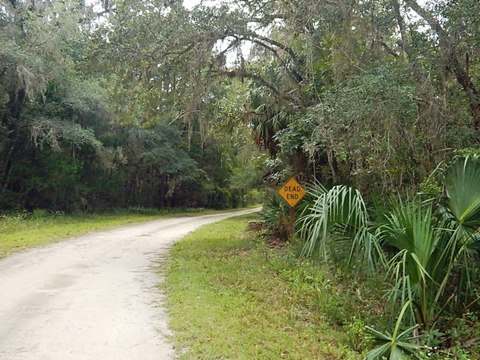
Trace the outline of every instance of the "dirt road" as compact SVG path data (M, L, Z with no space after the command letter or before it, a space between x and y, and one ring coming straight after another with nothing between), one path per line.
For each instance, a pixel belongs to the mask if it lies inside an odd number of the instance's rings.
M161 295L155 286L161 281L155 269L172 243L200 226L237 215L252 212L248 210L234 213L162 220L100 232L11 256L0 262L0 360L74 360L78 359L113 360L127 360L170 359L173 355L172 347L164 339L168 335L167 320L161 305Z

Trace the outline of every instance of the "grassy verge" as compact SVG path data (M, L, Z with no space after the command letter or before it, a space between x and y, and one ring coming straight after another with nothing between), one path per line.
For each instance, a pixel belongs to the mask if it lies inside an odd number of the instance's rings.
M290 249L270 249L260 240L250 233L245 232L247 222L256 216L255 215L227 220L202 228L175 245L165 270L166 277L165 288L167 295L166 304L176 347L181 359L361 359L360 351L365 345L364 325L358 318L367 304L355 304L355 293L341 288L341 284L331 280L328 270L297 260Z
M0 259L12 253L32 247L43 245L64 239L69 237L82 235L88 232L110 228L121 225L143 222L174 216L190 216L214 213L219 211L197 209L185 210L145 210L118 210L110 213L100 214L87 214L67 215L59 214L53 215L43 211L36 211L32 214L21 213L13 215L6 215L0 216Z

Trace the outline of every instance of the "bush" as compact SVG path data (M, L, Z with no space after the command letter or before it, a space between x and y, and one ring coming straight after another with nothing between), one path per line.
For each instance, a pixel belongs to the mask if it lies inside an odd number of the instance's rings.
M289 231L291 226L289 218L289 207L277 196L271 196L264 204L263 208L260 215L265 225L272 235L283 240L287 239L289 235Z

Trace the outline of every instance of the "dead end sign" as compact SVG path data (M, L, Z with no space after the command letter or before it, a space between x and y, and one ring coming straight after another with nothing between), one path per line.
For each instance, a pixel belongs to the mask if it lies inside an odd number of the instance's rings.
M306 191L301 185L295 178L292 178L286 182L279 190L279 194L292 208L296 206L306 194Z

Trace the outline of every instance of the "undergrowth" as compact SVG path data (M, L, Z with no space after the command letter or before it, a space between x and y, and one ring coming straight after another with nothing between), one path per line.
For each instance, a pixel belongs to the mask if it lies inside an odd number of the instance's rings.
M167 307L174 341L181 359L360 359L370 346L371 339L365 330L365 325L378 325L383 319L381 315L381 299L373 300L371 295L376 289L355 284L347 272L297 259L294 245L273 248L269 247L264 238L256 234L245 232L247 222L257 217L248 216L228 220L202 228L174 246L165 271L166 279Z

